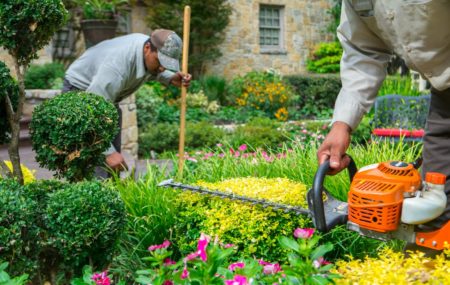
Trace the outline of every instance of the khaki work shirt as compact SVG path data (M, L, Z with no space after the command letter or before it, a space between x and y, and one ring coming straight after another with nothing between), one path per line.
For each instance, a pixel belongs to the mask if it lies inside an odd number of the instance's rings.
M337 31L338 37L343 47L344 51L341 61L341 72L342 88L338 96L335 106L333 121L341 121L346 123L354 130L373 103L380 87L386 76L387 64L394 52L404 59L409 68L417 71L430 82L433 87L438 90L444 90L450 87L450 0L343 0L341 15L341 21Z

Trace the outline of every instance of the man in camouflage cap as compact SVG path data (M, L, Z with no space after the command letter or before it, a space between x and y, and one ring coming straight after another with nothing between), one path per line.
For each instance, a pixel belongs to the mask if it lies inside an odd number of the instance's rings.
M120 117L118 122L121 122L120 110L117 106L119 102L133 93L143 84L148 81L156 80L166 85L184 86L188 87L191 79L191 75L180 72L179 64L182 48L182 40L174 31L159 29L152 32L150 36L137 33L127 35L104 41L86 50L82 56L72 63L66 72L64 81L63 92L81 90L96 94L116 104ZM120 131L111 147L106 153L106 165L114 170L122 170L127 167L121 153Z

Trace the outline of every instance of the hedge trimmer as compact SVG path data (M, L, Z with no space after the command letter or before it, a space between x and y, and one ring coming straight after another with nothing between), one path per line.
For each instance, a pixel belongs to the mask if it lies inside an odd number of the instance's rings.
M447 201L444 189L446 177L442 173L427 172L425 181L421 180L418 169L421 164L421 158L412 164L399 161L382 162L364 167L358 171L353 160L349 163L348 170L351 184L347 202L343 202L336 199L324 188L323 184L330 167L328 161L319 166L314 179L312 188L307 192L308 209L294 206L271 202L264 199L259 199L178 183L170 179L162 182L158 185L207 195L230 199L283 211L310 216L316 228L322 232L328 232L337 225L346 224L348 229L356 232L364 236L382 240L399 239L425 247L440 250L444 249L444 243L450 243L450 224L449 220L441 229L428 232L421 231L417 226L435 219L445 211Z

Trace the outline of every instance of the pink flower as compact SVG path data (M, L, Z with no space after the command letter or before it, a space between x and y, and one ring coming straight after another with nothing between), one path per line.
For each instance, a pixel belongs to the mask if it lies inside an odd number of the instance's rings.
M185 279L189 277L189 272L185 266L184 268L181 275L181 279Z
M270 264L264 265L263 272L265 274L275 274L282 270L281 269L280 265L277 263L272 264L268 263Z
M317 258L319 259L313 261L313 266L318 269L322 266L324 265L331 264L330 262L326 260L322 257Z
M92 275L91 279L98 285L110 285L110 280L108 276L107 275L107 271L105 271L101 273L96 273Z
M197 251L198 257L199 255L203 262L207 260L206 249L210 239L210 237L202 233L198 242Z
M221 147L224 146L220 143L216 144L217 147Z
M226 244L225 243L224 248L230 248L236 246L233 244Z
M267 262L262 259L261 258L258 262L259 264L265 266L263 265L268 265L272 263Z
M234 271L237 268L243 268L245 267L245 263L241 262L238 262L230 264L228 268L230 271Z
M162 265L167 266L172 265L177 263L169 258L167 258L164 260L164 264Z
M247 278L244 276L239 275L235 275L233 280L225 280L225 285L248 285Z
M163 284L164 285L174 285L173 281L169 280L165 280Z
M303 228L297 228L293 233L295 238L309 239L314 233L314 228L307 228L301 229Z
M169 247L171 243L169 242L171 241L165 240L162 244L158 245L153 245L148 248L149 251L155 251L155 250Z
M237 148L241 151L245 151L247 148L248 147L244 144L238 147L240 148Z
M190 261L198 257L200 255L196 252L194 253L188 254L185 259L186 263L188 261Z

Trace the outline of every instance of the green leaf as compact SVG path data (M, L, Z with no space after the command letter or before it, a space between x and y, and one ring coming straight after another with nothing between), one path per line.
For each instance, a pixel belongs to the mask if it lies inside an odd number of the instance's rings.
M322 245L315 249L311 254L311 258L312 260L316 260L320 257L323 257L325 254L333 249L333 245L331 243L327 243L324 245Z
M137 282L141 284L153 284L153 280L151 278L144 276L139 276L134 280Z
M280 243L283 248L288 249L295 250L293 251L299 252L299 248L300 248L298 243L294 240L290 238L285 237L281 237L279 240Z
M331 283L331 281L330 280L319 275L314 275L307 278L307 284L311 284L324 285Z

